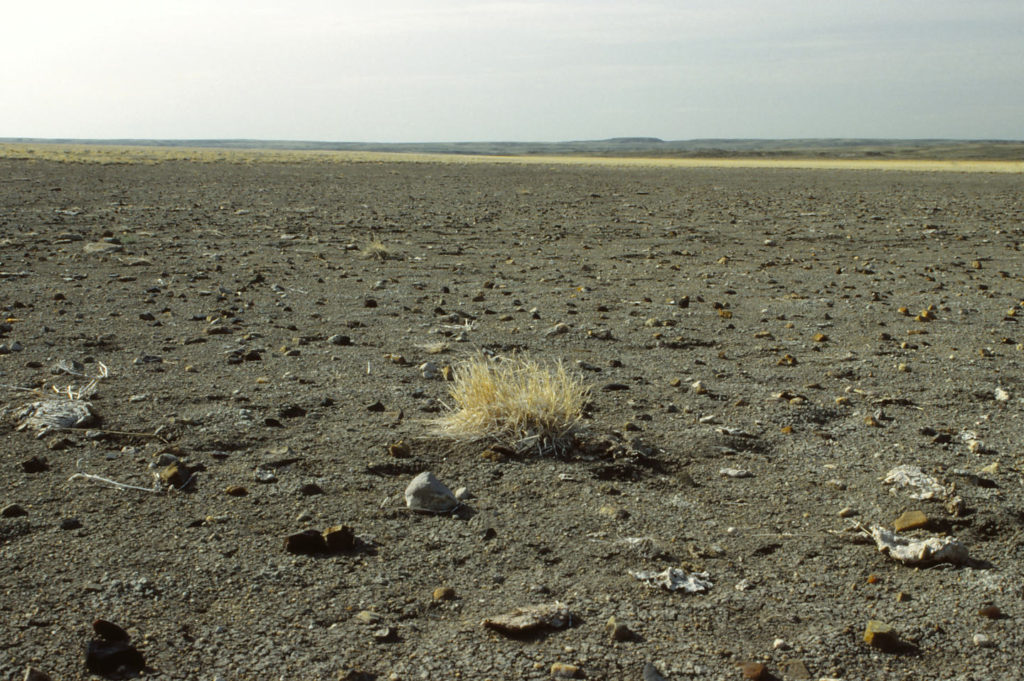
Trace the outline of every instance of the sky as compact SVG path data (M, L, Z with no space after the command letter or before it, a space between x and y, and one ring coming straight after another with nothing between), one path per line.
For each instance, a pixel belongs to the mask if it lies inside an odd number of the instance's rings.
M871 137L880 138L1024 139L1024 3L1020 0L442 0L27 0L6 3L0 53L0 137L192 139L252 139L391 142L554 141L644 136L666 139Z

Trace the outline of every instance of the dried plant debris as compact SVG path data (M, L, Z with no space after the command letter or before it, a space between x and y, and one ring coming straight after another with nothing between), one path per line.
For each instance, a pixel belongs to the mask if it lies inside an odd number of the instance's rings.
M942 485L934 478L924 473L919 467L910 465L900 465L890 470L882 482L893 486L893 491L906 488L908 495L911 499L924 500L941 500L949 497L952 491Z
M686 593L705 593L714 585L709 579L709 573L705 572L688 573L679 568L670 567L661 572L647 571L629 571L632 576L652 587L658 587L670 591L682 591Z
M507 613L483 620L482 625L508 635L519 635L545 629L560 629L571 625L572 619L572 614L567 606L557 601L553 603L514 609Z
M969 552L965 545L950 537L932 537L922 540L915 540L899 535L880 526L872 526L869 533L875 541L879 551L908 565L926 566L944 562L962 566L970 561Z
M37 437L42 437L53 431L87 427L96 422L96 416L89 402L62 398L37 401L26 405L16 412L17 430L30 430L36 432Z

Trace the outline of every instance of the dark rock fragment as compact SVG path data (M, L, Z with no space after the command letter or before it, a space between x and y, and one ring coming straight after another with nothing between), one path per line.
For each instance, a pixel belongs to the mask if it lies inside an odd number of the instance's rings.
M290 553L304 555L311 555L327 552L328 546L322 533L316 530L306 530L306 531L290 535L285 538L284 544L285 550Z
M45 458L35 456L20 463L25 473L32 474L44 472L49 470L49 465Z

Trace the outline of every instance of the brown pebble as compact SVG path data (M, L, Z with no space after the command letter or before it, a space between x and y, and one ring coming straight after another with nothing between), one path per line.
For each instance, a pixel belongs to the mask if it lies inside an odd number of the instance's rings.
M332 552L349 551L353 549L355 545L355 537L354 532L351 527L344 525L337 525L328 528L322 532L322 536L327 549Z
M291 553L309 555L327 552L327 544L322 534L316 530L306 530L306 531L290 535L285 538L284 543L285 550Z
M867 623L864 634L863 639L867 645L883 650L891 650L897 647L899 643L898 637L894 629L889 625L879 621L872 620Z
M578 666L570 664L556 662L551 665L550 672L553 677L558 678L578 678L580 673L580 669Z
M403 440L389 445L388 450L389 455L395 458L406 458L411 456L411 447Z
M763 663L755 662L744 662L740 666L743 678L755 681L762 680L768 678L767 673L767 668Z
M918 510L912 510L904 513L893 522L893 527L896 532L926 527L929 521L926 515L922 512Z
M433 592L432 597L434 601L448 601L456 599L456 593L455 589L449 586L437 587Z
M979 608L978 615L984 617L991 619L1000 619L1003 615L999 607L995 605L989 605Z
M245 487L238 485L229 485L224 489L224 493L228 495L238 497L245 496L249 493Z
M190 473L184 465L180 463L175 463L169 465L162 469L159 475L160 479L164 484L179 488L183 486L188 481Z

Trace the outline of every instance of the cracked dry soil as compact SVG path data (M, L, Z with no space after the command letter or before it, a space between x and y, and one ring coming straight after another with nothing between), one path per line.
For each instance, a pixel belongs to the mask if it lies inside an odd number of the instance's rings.
M737 679L760 672L773 679L999 679L1018 675L1022 606L1021 448L1024 189L1020 175L939 173L378 163L98 165L0 160L0 394L7 413L0 445L0 631L0 679L20 679L29 665L57 679L94 678L84 662L96 617L123 626L146 662L142 677L165 679L545 679L555 674L640 681L646 663L667 679ZM427 436L449 384L419 367L427 361L442 369L480 351L560 360L584 375L592 390L579 447L562 457L541 458L448 443ZM912 568L883 555L855 524L891 526L905 511L921 511L926 522L909 537L952 536L967 545L971 564ZM37 437L14 429L16 409L70 388L89 400L98 422ZM402 493L411 478L428 469L452 489L465 485L472 496L455 515L419 515L405 510ZM558 602L572 614L565 626L512 637L480 624L511 610ZM342 552L299 555L284 550L286 535L349 525L355 544ZM896 465L916 466L961 500L918 500L881 482ZM691 595L648 587L629 573L669 569L707 573L711 589ZM173 458L195 475L182 491L146 492ZM863 639L869 620L892 626L898 646L869 646ZM120 490L78 472L144 488ZM609 636L612 616L630 635Z

